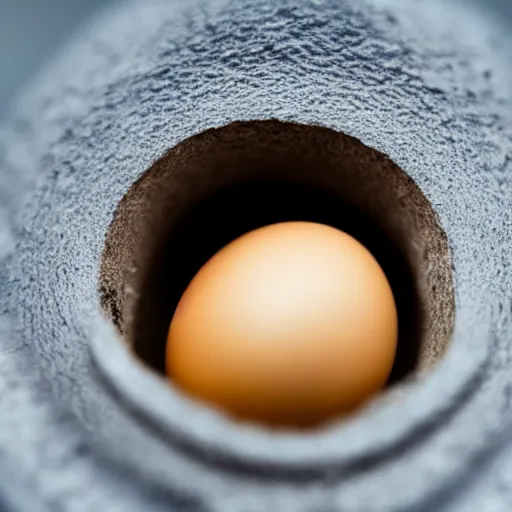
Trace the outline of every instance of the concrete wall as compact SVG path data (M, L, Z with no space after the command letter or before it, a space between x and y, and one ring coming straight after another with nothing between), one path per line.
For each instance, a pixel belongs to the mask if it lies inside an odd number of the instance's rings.
M114 7L74 39L58 57L30 81L0 128L0 493L6 510L164 510L214 512L284 512L509 511L512 503L512 401L512 275L508 268L512 245L512 33L503 16L495 19L486 9L453 0L418 3L386 0L299 0L276 3L259 0L164 1L139 0ZM345 133L386 154L410 175L431 203L451 244L456 299L455 326L450 348L441 362L432 370L399 386L350 420L308 435L281 436L241 425L189 401L138 363L100 312L97 282L104 237L119 201L138 177L166 150L191 135L238 120L275 118L306 124L320 124Z

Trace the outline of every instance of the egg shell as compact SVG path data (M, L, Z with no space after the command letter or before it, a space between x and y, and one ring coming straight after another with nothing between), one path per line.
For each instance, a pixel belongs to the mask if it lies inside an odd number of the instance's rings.
M375 258L357 240L333 227L310 222L285 222L264 227L241 236L214 255L198 272L186 290L175 312L168 334L167 369L169 376L186 391L239 417L279 425L309 425L351 411L383 387L390 373L396 352L398 320L392 291L384 273Z

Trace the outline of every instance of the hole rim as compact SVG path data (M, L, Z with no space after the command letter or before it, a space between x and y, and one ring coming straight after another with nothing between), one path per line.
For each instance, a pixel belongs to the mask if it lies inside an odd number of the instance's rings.
M235 423L224 414L185 395L175 386L152 372L132 352L121 336L117 334L108 337L117 340L108 350L126 362L125 368L135 380L120 377L112 379L115 387L128 397L132 407L142 410L147 417L155 419L171 437L180 439L179 443L183 442L201 446L212 455L216 454L222 459L237 460L244 464L249 456L253 464L291 469L297 462L311 467L336 462L372 451L371 447L364 448L357 442L343 455L342 451L319 453L317 441L322 440L327 444L340 436L360 429L369 410L373 417L382 417L381 421L389 421L389 412L400 404L405 405L402 397L400 403L393 403L381 396L375 399L359 413L352 417L338 419L325 426L309 432L280 431L272 432L258 425ZM377 160L381 159L399 168L385 156L354 138L324 127L313 125L302 125L272 119L272 120L237 122L218 128L214 128L193 136L180 143L165 154L157 163L168 157L174 150L180 152L187 143L197 138L214 136L224 129L234 127L244 128L264 124L279 128L283 126L326 131L345 138L366 151L370 151ZM142 377L167 404L170 410L181 410L178 421L162 408L147 406L130 383ZM459 371L459 386L446 396L444 403L452 401L463 389L471 389L475 374L475 365L471 364L466 373ZM431 387L425 385L432 377L420 385L413 379L396 386L409 391L408 398ZM101 344L93 343L97 357L101 360L100 365L108 376L113 377L113 369L101 354ZM451 257L446 235L442 229L436 214L432 208L432 215L445 238L448 259L451 267ZM450 272L450 284L453 302L452 329L455 324L454 283L453 276ZM431 372L440 375L448 364L445 357ZM389 397L396 395L399 389L388 390ZM293 446L291 457L289 449L283 449L290 442ZM197 426L204 422L210 426L206 430ZM145 177L145 172L125 196ZM410 182L417 188L410 177L399 169ZM251 442L259 448L253 450L248 446ZM311 451L311 440L316 447ZM428 424L426 415L423 423ZM233 442L234 437L241 442ZM228 443L221 441L230 439ZM448 339L453 339L453 333ZM354 431L354 425L359 425ZM160 394L157 389L165 393Z

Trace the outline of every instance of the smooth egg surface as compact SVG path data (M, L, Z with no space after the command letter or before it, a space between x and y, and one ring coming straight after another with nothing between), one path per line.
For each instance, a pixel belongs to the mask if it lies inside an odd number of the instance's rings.
M398 325L396 306L391 288L381 267L369 251L351 236L330 226L309 222L284 222L263 227L241 236L216 253L198 272L184 293L174 314L168 333L166 361L168 377L189 394L218 408L237 418L277 426L301 427L313 425L354 410L384 386L392 369L397 345Z

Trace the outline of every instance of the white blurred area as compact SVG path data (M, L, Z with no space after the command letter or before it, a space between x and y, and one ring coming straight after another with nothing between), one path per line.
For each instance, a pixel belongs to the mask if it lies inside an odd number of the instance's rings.
M4 117L10 101L20 87L52 57L58 47L71 38L75 30L90 16L102 6L112 3L112 0L0 0L0 120Z

